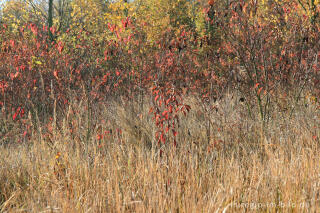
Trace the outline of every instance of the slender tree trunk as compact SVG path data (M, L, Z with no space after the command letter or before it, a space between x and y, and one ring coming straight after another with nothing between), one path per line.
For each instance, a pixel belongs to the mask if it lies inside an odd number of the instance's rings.
M48 26L49 30L48 28L49 36L50 40L53 41L53 35L51 31L51 27L53 26L53 0L49 0L48 17Z
M124 14L127 18L128 14L128 9L126 7L124 10ZM123 0L123 3L128 3L128 0Z

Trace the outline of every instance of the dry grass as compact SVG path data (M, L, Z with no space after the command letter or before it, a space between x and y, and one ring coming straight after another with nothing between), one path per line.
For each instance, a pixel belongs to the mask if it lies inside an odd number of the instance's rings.
M275 107L272 114L272 120L262 130L260 124L249 118L245 106L239 103L238 99L228 95L217 103L199 106L194 98L187 99L193 110L185 117L181 119L178 138L179 146L175 148L168 145L162 147L164 155L160 157L158 148L153 140L155 127L149 114L147 100L143 109L137 104L131 104L129 108L124 102L115 102L99 109L94 109L95 124L87 138L87 117L84 103L75 103L67 112L57 127L43 128L34 127L33 133L30 140L19 143L14 142L0 146L0 212L258 212L320 212L320 156L319 152L320 116L316 104L297 108L291 119L288 112L281 112ZM96 134L111 130L101 141L97 141Z

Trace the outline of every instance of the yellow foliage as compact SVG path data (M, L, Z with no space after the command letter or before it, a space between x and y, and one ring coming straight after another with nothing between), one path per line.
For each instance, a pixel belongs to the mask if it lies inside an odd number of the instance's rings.
M191 1L181 0L150 0L146 1L142 0L135 0L135 11L133 15L136 19L146 35L148 42L153 43L159 39L162 35L162 32L165 32L169 28L175 32L182 26L186 26L196 24L196 20L195 15L198 15L199 9L195 7L196 3Z
M17 31L20 25L27 22L29 17L29 9L28 5L25 1L21 0L12 0L5 2L2 12L3 14L3 18L2 16L3 22L4 22L11 26L13 31Z
M97 0L73 0L71 3L72 11L71 15L73 22L71 28L82 29L84 28L89 31L93 33L98 33L102 31L105 23L102 15L104 10L105 5L101 1Z

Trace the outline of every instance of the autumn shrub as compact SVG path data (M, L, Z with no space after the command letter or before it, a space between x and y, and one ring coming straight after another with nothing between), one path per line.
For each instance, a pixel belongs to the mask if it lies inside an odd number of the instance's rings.
M148 34L143 27L151 24L127 15L118 22L110 22L98 31L90 28L72 26L64 32L54 27L50 28L30 23L19 26L18 31L12 29L11 25L2 24L1 29L1 51L0 80L1 95L0 104L4 114L8 114L16 121L31 113L35 123L47 122L55 112L59 115L65 114L71 99L85 102L88 113L88 133L93 124L92 120L95 106L113 99L124 99L129 105L138 99L141 107L144 101L151 100L152 104L150 109L157 127L157 140L164 143L169 140L176 144L176 127L180 117L190 111L190 106L183 101L187 95L195 95L202 104L213 102L224 96L228 90L236 90L242 94L241 100L246 104L250 117L265 122L270 120L273 103L278 102L279 93L292 97L288 112L292 113L302 94L308 91L316 100L319 95L319 25L302 14L298 2L273 3L267 6L247 1L233 1L228 5L213 1L203 9L203 17L204 25L203 32L192 28L192 19L184 16L184 21L174 20L174 13L169 17L173 24L168 24L153 41L148 40ZM253 113L253 108L258 108L259 116ZM188 6L178 4L183 8Z
M247 100L248 108L258 106L261 120L267 120L270 112L270 103L277 100L277 95L281 93L289 94L296 99L300 98L301 92L307 86L308 90L312 90L315 96L319 96L319 65L318 61L319 53L319 25L310 25L309 21L306 16L299 16L298 2L273 3L268 7L263 9L258 3L243 1L233 1L229 6L233 9L228 10L218 11L212 23L222 33L223 39L220 47L216 51L211 53L213 66L219 70L219 74L228 80L228 85L240 91ZM255 97L252 101L249 97Z

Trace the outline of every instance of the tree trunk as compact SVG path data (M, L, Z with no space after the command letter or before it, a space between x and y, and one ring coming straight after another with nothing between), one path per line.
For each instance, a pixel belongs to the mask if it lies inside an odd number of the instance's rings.
M48 27L49 37L52 42L53 40L53 35L51 31L51 30L53 23L53 0L49 0L48 17Z

